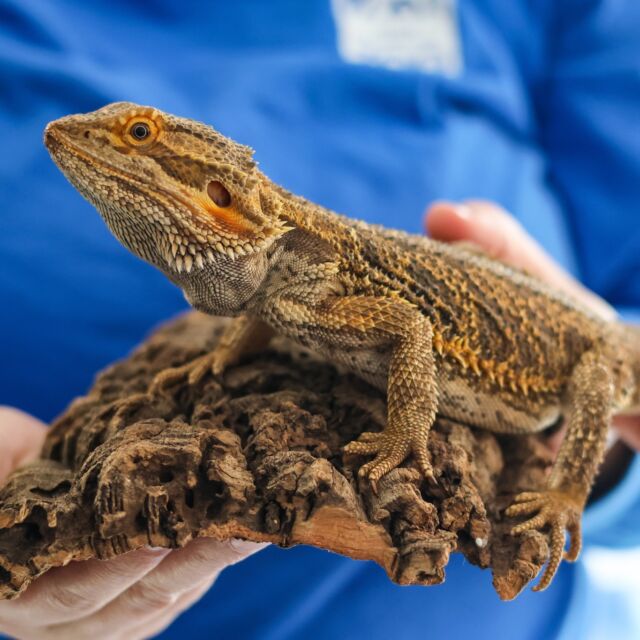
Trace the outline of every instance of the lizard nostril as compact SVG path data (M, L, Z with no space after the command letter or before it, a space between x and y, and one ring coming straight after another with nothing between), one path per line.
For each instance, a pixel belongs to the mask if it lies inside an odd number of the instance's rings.
M84 133L84 138L89 139L90 137L90 132L89 130L85 130Z
M219 207L228 207L231 203L231 196L229 192L222 183L216 180L212 180L207 187L207 192L212 201Z

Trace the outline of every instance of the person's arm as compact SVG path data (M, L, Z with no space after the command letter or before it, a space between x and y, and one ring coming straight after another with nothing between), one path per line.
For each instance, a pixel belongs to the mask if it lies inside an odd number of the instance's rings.
M151 637L165 628L182 612L198 600L211 586L224 568L244 559L265 546L238 540L219 542L208 539L196 539L180 550L144 549L128 553L108 561L92 560L72 563L64 567L52 569L36 581L16 600L0 602L0 632L23 640L66 640L70 638L134 639ZM0 484L14 468L37 457L46 432L46 426L34 418L15 409L0 406Z

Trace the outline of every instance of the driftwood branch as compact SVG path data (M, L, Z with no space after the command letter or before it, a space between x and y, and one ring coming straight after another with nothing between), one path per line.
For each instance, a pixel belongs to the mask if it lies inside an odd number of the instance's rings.
M148 385L157 372L189 361L213 347L223 322L192 312L163 327L128 358L100 374L88 395L75 401L51 428L39 460L15 472L0 490L0 598L13 598L49 568L86 558L105 559L148 545L178 548L197 536L268 541L284 547L300 544L316 546L355 558L377 561L398 584L434 585L443 581L450 552L462 552L471 563L493 570L495 588L502 599L512 599L537 574L547 555L546 537L535 531L513 539L501 514L513 493L540 485L551 456L537 436L501 437L442 419L433 430L430 445L437 483L426 483L411 461L382 478L377 496L356 474L364 458L343 456L341 448L363 431L383 429L385 410L384 396L353 376L346 375L283 339L267 351L228 370L221 378L206 377L197 387L177 386L164 395L149 396Z

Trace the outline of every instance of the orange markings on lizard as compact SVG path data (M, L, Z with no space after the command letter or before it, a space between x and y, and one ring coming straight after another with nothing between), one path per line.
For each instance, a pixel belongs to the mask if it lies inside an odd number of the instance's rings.
M484 359L468 344L468 340L463 337L456 337L450 340L444 339L441 333L435 331L433 339L433 348L442 357L452 358L463 370L469 370L479 378L485 378L502 389L508 389L515 393L519 391L528 396L529 392L546 393L551 393L559 390L562 382L558 379L551 379L526 371L516 371L510 362L502 362L491 359Z
M235 205L231 205L226 207L219 207L208 198L201 194L192 192L183 192L183 195L187 198L187 202L192 202L200 213L204 213L208 220L213 222L214 226L230 235L240 238L246 239L256 236L260 230L257 226L249 221Z

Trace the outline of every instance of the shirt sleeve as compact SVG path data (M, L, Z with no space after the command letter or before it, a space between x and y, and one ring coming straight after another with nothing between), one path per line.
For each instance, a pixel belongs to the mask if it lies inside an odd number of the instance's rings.
M581 276L587 285L617 307L624 321L640 324L640 126L637 121L640 113L640 4L635 0L571 0L555 5L549 28L547 72L533 91L540 122L540 141L548 161L548 179L561 197L575 242ZM584 518L585 542L613 547L640 546L640 456L636 455L619 485L587 509Z

